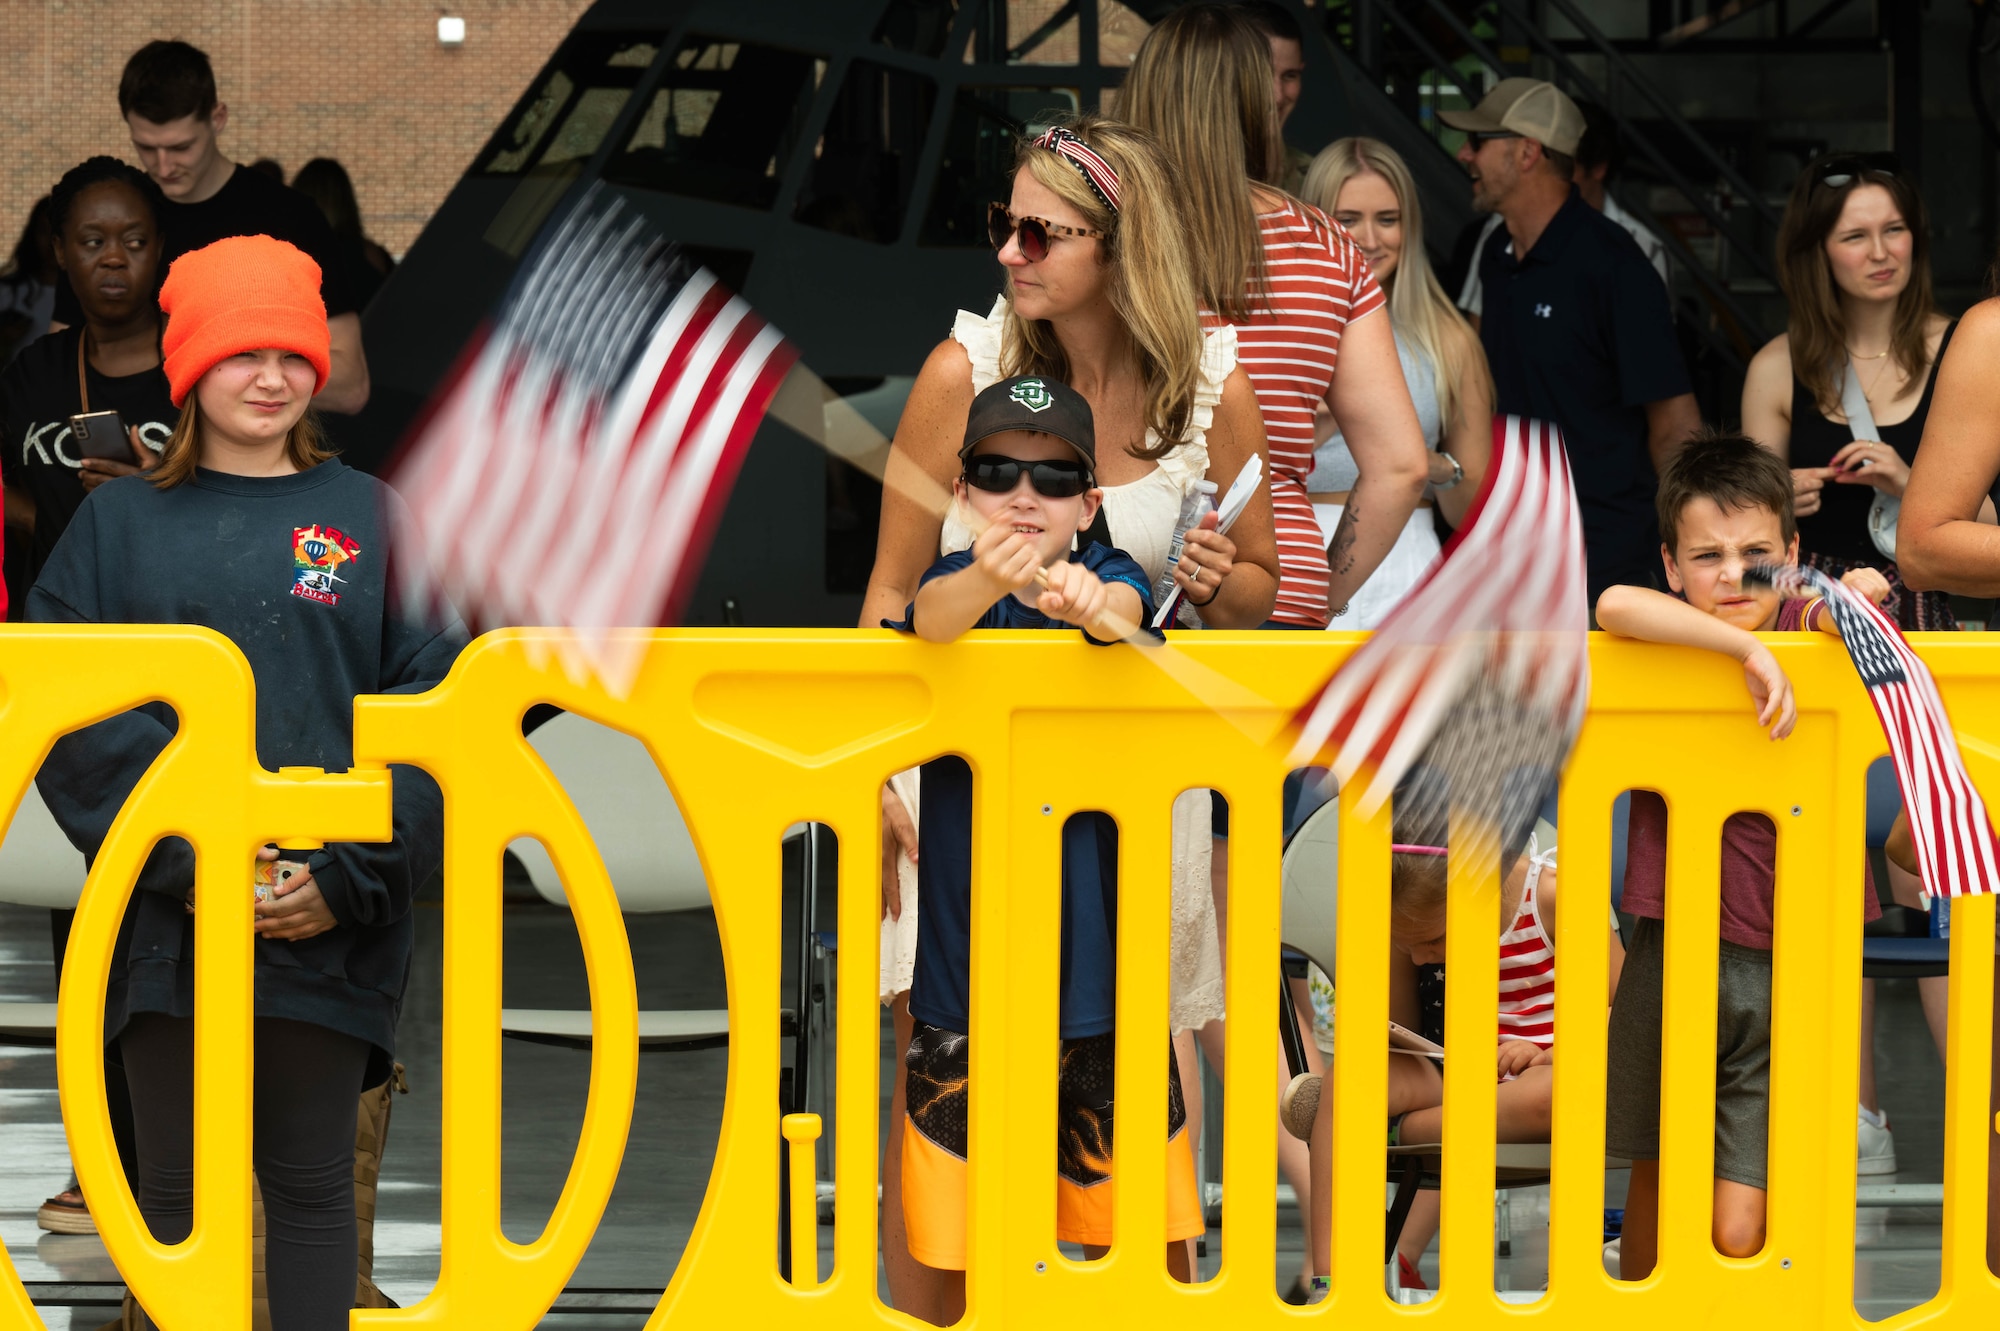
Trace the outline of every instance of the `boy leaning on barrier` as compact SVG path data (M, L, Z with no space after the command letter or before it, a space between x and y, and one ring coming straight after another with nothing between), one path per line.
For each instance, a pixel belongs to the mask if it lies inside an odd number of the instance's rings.
M1088 642L1103 645L1134 635L1153 612L1146 574L1123 550L1078 540L1095 518L1103 494L1094 484L1094 426L1088 402L1053 378L1017 377L990 386L972 402L953 499L977 536L971 549L940 558L924 575L904 621L883 624L934 642L951 641L973 628L1080 629ZM933 1268L960 1273L948 1322L964 1310L966 1154L968 1145L970 880L973 782L965 760L949 755L924 765L921 778L918 942L910 1003L914 1026L907 1057L907 1121L903 1137L903 1202L911 1254ZM1112 1242L1113 1117L1117 826L1103 813L1070 817L1062 831L1060 1038L1058 1074L1057 1235L1098 1256ZM1186 1239L1203 1233L1180 1088L1169 1051L1168 1217L1164 1233L1170 1271L1187 1281Z
M1745 568L1759 562L1796 564L1798 547L1790 474L1783 460L1741 435L1714 434L1689 441L1660 478L1657 503L1666 577L1677 596L1620 584L1605 589L1595 607L1600 626L1615 635L1711 650L1741 662L1759 720L1775 741L1790 734L1797 715L1790 682L1758 631L1839 631L1821 598L1786 600L1766 585L1745 583ZM1723 826L1714 1164L1713 1242L1724 1255L1747 1258L1762 1249L1765 1237L1772 931L1777 830L1764 814L1738 812ZM1612 1009L1609 1033L1607 1151L1634 1160L1620 1251L1620 1275L1631 1280L1649 1275L1657 1259L1663 954L1667 813L1658 793L1633 791L1622 909L1638 917ZM1890 591L1881 573L1863 566L1841 580L1879 604ZM1862 894L1865 918L1880 916L1873 886Z

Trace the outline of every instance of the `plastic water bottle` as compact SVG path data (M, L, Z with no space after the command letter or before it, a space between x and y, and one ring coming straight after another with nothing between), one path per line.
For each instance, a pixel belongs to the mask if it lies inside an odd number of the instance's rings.
M1207 480L1196 480L1193 488L1184 498L1169 547L1165 566L1154 588L1153 601L1156 607L1165 605L1176 589L1173 574L1183 553L1187 531L1196 526L1206 514L1215 510L1214 498L1219 486Z

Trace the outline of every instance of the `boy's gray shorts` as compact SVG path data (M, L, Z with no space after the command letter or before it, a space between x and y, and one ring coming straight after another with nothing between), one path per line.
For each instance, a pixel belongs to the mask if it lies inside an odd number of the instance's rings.
M1714 1176L1766 1190L1772 954L1721 940L1719 953ZM1660 1153L1660 1097L1664 929L1661 921L1641 917L1635 925L1612 1009L1609 1028L1606 1149L1610 1155L1657 1161Z

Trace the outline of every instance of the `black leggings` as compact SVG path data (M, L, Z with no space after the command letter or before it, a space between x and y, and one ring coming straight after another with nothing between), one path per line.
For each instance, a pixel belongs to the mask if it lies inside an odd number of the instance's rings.
M357 1252L353 1170L357 1107L371 1047L359 1039L295 1020L256 1018L253 1156L266 1214L266 1278L273 1331L346 1331L356 1286ZM192 1227L193 1022L188 1019L146 1012L132 1017L119 1038L135 1113L141 1209L156 1240L169 1245L186 1239Z

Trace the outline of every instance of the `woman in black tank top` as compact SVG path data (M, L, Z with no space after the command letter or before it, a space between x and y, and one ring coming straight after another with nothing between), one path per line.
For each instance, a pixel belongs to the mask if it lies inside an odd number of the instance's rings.
M1906 630L1947 630L1955 628L1946 594L1912 592L1903 584L1897 564L1878 550L1869 532L1869 514L1878 490L1868 485L1825 483L1817 511L1797 518L1802 561L1835 577L1855 566L1881 569L1892 583L1888 611ZM1855 442L1848 425L1822 416L1805 386L1794 379L1789 459L1795 469L1831 468L1837 456ZM1955 320L1945 331L1915 411L1903 421L1877 426L1880 440L1893 450L1906 468L1914 463L1933 397L1937 367L1956 327Z
M1780 272L1790 309L1787 332L1766 345L1753 360L1744 388L1742 414L1745 431L1787 459L1793 472L1801 561L1836 577L1860 565L1882 571L1892 589L1883 609L1906 630L1956 629L1947 595L1906 588L1895 560L1877 547L1870 530L1870 512L1879 497L1900 499L1929 415L1935 367L1955 327L1933 309L1922 199L1889 154L1825 158L1807 167L1792 191L1779 236ZM1850 376L1867 401L1876 426L1872 437L1857 438L1841 402Z

